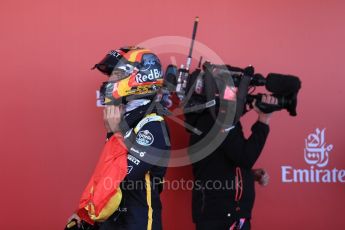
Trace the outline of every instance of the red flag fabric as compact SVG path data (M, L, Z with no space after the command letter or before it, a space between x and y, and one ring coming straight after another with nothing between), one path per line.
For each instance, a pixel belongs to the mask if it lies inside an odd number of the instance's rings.
M124 143L122 135L120 133L116 133L107 141L103 149L98 162L92 176L82 194L77 213L83 220L91 224L95 221L103 221L109 217L119 206L122 196L119 186L127 174L127 149Z

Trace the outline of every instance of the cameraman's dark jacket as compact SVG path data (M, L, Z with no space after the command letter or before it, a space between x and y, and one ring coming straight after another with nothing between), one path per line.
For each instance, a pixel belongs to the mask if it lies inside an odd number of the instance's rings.
M160 191L161 193L163 178L166 172L166 167L158 165L167 165L170 153L170 145L168 131L163 117L155 113L155 109L146 115L149 105L147 106L142 106L130 112L125 114L125 118L121 125L125 143L128 149L128 171L126 177L120 186L122 191L123 196L119 210L112 215L109 219L100 226L100 230L120 230L124 229L129 230L162 230ZM108 133L108 138L113 133Z
M252 168L259 156L263 148L269 132L269 126L260 122L256 122L252 127L252 135L246 140L239 122L230 130L218 130L224 133L224 140L218 148L205 158L198 162L193 164L193 171L195 182L192 199L193 222L210 221L221 221L232 222L241 217L250 219L255 197L254 176L252 172ZM191 134L190 144L192 145L202 139L214 125L213 118L210 113L205 112L199 116L194 125L204 133L199 136L195 134ZM212 142L211 138L208 142Z

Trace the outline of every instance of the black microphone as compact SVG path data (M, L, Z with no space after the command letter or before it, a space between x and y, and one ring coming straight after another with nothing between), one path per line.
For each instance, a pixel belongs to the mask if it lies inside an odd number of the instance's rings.
M297 93L301 87L301 82L298 77L290 75L286 75L273 73L269 73L266 79L266 84L265 86L267 90L273 93L285 96L289 95L292 93Z

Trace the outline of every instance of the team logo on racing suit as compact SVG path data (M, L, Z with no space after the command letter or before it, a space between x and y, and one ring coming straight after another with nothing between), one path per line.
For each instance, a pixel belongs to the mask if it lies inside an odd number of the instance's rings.
M131 147L130 151L131 151L137 154L141 157L144 157L146 153L145 151L140 151L136 149L133 147Z
M136 141L138 144L145 146L149 146L153 143L154 139L153 135L147 130L142 130L144 131L141 131L137 134Z

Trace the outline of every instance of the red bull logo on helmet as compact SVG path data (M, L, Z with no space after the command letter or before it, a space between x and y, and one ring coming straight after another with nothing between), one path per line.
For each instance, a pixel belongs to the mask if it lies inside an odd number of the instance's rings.
M136 76L135 78L137 83L153 82L157 81L157 80L162 78L162 74L160 70L158 69L151 69L151 70L143 72L139 72Z

